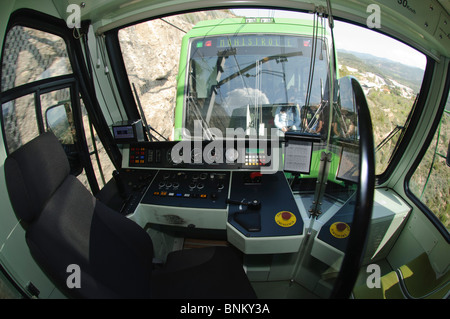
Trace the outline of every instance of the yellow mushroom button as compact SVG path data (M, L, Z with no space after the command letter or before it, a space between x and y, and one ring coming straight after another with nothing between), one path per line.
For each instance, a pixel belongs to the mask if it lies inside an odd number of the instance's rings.
M350 232L350 226L347 224L343 222L335 222L337 223L333 223L330 227L330 232L335 238L342 239L348 237Z
M278 212L275 216L275 220L278 225L282 227L289 227L293 226L296 222L296 216L292 213L288 211L280 211L282 212Z

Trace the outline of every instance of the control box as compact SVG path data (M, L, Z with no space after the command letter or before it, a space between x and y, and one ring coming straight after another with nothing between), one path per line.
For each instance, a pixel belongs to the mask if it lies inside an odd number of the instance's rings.
M141 202L142 204L166 206L218 209L226 209L227 205L226 201L228 193L230 176L230 172L216 171L205 172L201 171L192 171L160 170L151 185L148 189Z
M115 139L116 143L121 144L135 143L144 141L144 134L142 122L143 121L139 120L134 122L124 121L119 122L115 123L112 127L114 139Z

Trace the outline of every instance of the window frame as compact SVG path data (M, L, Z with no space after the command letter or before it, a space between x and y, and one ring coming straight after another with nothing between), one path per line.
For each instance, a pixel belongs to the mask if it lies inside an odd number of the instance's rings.
M431 58L427 56L427 63L422 84L416 104L412 106L409 125L407 126L402 139L398 141L391 156L391 160L383 173L376 176L377 184L378 185L385 183L396 169L402 158L405 151L414 135L416 128L425 109L425 106L428 94L430 90L432 80L435 68L435 61Z
M447 76L443 92L438 109L431 128L428 133L428 135L413 164L410 168L405 177L404 184L405 193L410 200L418 207L443 236L446 240L450 244L450 233L440 221L434 213L429 209L427 205L420 200L412 191L409 186L410 181L423 159L433 140L439 126L439 124L443 116L446 105L450 92L450 63L447 68Z
M95 87L92 77L85 62L86 57L83 52L80 40L73 37L73 30L68 28L64 20L30 9L19 9L11 14L5 33L4 41L1 54L1 60L3 61L5 48L6 36L11 29L16 26L22 26L49 33L62 38L66 45L67 53L72 69L72 74L58 76L32 82L16 87L10 89L3 92L0 87L0 103L2 104L7 102L15 97L26 95L26 92L31 93L35 93L40 88L49 88L46 92L70 87L71 93L71 99L76 113L80 108L80 97L82 98L92 124L96 131L98 136L114 166L117 169L121 167L122 157L121 153L114 139L96 98ZM96 194L99 190L97 181L93 168L86 171L90 183L92 192ZM93 167L87 146L86 147L87 153L80 156L87 156L88 166ZM83 140L83 144L87 144L84 132L80 136ZM5 145L5 149L8 155L8 149L4 134ZM2 74L2 65L0 62L0 74ZM81 117L74 121L82 121ZM1 112L0 114L0 120L3 121ZM3 134L5 133L2 125Z
M378 29L371 29L375 32L404 44L421 53L426 57L427 61L421 87L415 105L411 105L411 112L409 113L410 121L403 133L403 137L397 143L390 157L390 161L383 173L375 176L376 180L376 186L386 183L396 169L401 160L402 156L414 134L415 127L416 127L424 110L428 94L430 90L432 80L436 62L435 60L422 51L401 40ZM367 25L339 17L335 17L335 20L353 25L358 27L367 28Z
M67 88L71 89L75 82L72 74L70 74L41 80L28 83L8 90L2 93L0 97L0 105L7 103L27 95L34 95L34 110L36 114L36 118L39 135L45 132L45 124L42 117L40 98L41 94L48 93L57 90ZM6 134L4 125L2 125L2 131L6 154L8 155L11 153L6 139ZM3 124L3 113L0 113L0 119Z

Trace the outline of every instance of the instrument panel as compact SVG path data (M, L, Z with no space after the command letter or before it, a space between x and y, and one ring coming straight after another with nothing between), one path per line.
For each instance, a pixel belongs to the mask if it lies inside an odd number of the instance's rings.
M193 208L226 209L226 202L228 194L230 176L230 172L225 171L221 172L216 171L212 172L184 171L160 170L141 201L142 204L167 206L188 207Z
M300 191L300 195L294 195L282 169L276 169L274 163L282 163L281 152L277 152L280 145L271 145L271 141L232 141L186 141L181 142L142 142L124 146L122 164L124 176L135 176L132 188L135 193L124 207L123 213L142 224L154 224L190 234L198 230L202 234L207 231L224 234L229 242L246 254L265 254L297 252L306 232L305 228L310 218L308 211L313 201L313 191ZM336 194L331 191L329 200L325 196L322 208L325 212L314 223L317 234L311 254L328 265L332 265L343 254L351 231L354 206L353 200L335 202ZM375 209L372 223L381 224L384 217L379 218ZM308 185L316 180L302 178L302 184ZM271 170L270 174L264 172L264 168ZM388 211L389 216L397 214Z
M226 232L228 241L246 253L268 253L297 251L303 235L304 224L284 173L273 165L280 163L279 145L272 145L271 140L239 140L231 141L216 141L146 142L136 143L125 146L123 153L123 169L132 171L155 172L131 217L141 222L156 224L160 227L177 227L177 231L189 234L198 230L213 230L217 232Z
M146 142L131 144L124 149L123 163L122 167L133 168L155 168L160 169L164 168L209 169L247 169L270 168L273 164L279 162L273 160L272 155L274 154L270 140L263 140L255 141L190 141L168 142Z

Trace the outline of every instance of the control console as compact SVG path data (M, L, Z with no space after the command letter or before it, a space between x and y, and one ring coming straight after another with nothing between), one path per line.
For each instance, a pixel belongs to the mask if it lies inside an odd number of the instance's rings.
M270 169L273 165L279 163L279 160L274 161L273 156L280 156L279 152L273 153L272 141L268 140L256 141L242 140L240 141L205 141L155 142L157 143L150 142L134 143L124 148L123 167L136 168L169 169L167 168L186 169L227 170L244 169L254 170L255 168L262 167ZM280 145L274 145L277 149Z
M228 195L230 175L230 172L218 171L211 172L180 170L181 171L167 170L160 170L157 174L154 180L141 201L142 204L169 206L198 208L225 209L227 205L226 200Z

